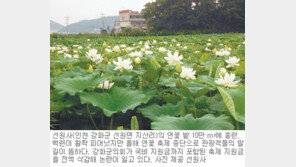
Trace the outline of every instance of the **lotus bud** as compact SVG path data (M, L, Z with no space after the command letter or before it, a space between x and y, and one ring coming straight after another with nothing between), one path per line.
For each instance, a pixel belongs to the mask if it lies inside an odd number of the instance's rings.
M102 46L105 47L107 46L106 42L104 42Z
M101 73L101 77L105 76L104 75L104 73Z
M93 69L92 65L90 65L87 71L87 72L92 73L93 73L94 70Z
M138 57L135 58L135 63L138 64L142 63L141 62L141 59Z
M177 73L181 73L182 71L182 65L181 67L180 63L178 63L175 69L176 69Z
M108 64L108 59L106 55L104 58L104 64Z
M220 71L220 73L223 77L227 72L227 70L225 68L221 68Z
M153 56L151 57L152 61L156 61L155 56Z

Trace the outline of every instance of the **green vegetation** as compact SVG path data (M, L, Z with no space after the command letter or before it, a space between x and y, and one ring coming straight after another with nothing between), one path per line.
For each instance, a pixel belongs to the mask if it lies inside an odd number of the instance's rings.
M219 3L216 3L216 0L156 0L155 2L147 3L142 11L146 19L148 24L153 30L160 31L175 31L194 30L198 30L202 32L220 33L223 32L245 32L245 0L219 0Z
M222 130L245 129L245 72L244 67L245 55L244 34L214 34L192 35L166 36L118 37L86 34L68 35L55 35L51 37L50 60L50 103L51 129L91 130L95 129L104 130L160 130L164 129L173 130Z

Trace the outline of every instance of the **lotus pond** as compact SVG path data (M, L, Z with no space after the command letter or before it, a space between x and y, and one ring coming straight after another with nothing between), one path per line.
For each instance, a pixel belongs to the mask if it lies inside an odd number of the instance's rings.
M50 45L50 129L55 130L166 130L243 130L245 125L245 34L204 34L202 35L170 36L120 37L81 35L59 35L55 38L51 38Z

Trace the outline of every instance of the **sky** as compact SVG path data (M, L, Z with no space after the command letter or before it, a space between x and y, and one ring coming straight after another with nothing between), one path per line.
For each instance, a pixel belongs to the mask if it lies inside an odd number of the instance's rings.
M66 25L66 16L69 16L69 24L77 22L82 20L100 18L104 13L104 16L119 16L119 10L124 10L128 9L140 12L144 7L147 2L152 2L156 0L50 0L50 19L63 25Z

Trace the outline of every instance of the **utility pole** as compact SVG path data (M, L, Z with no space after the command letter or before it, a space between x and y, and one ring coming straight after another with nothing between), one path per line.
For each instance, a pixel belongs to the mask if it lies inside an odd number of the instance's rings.
M69 34L69 16L66 16L66 33Z
M102 30L104 30L104 15L102 11Z

